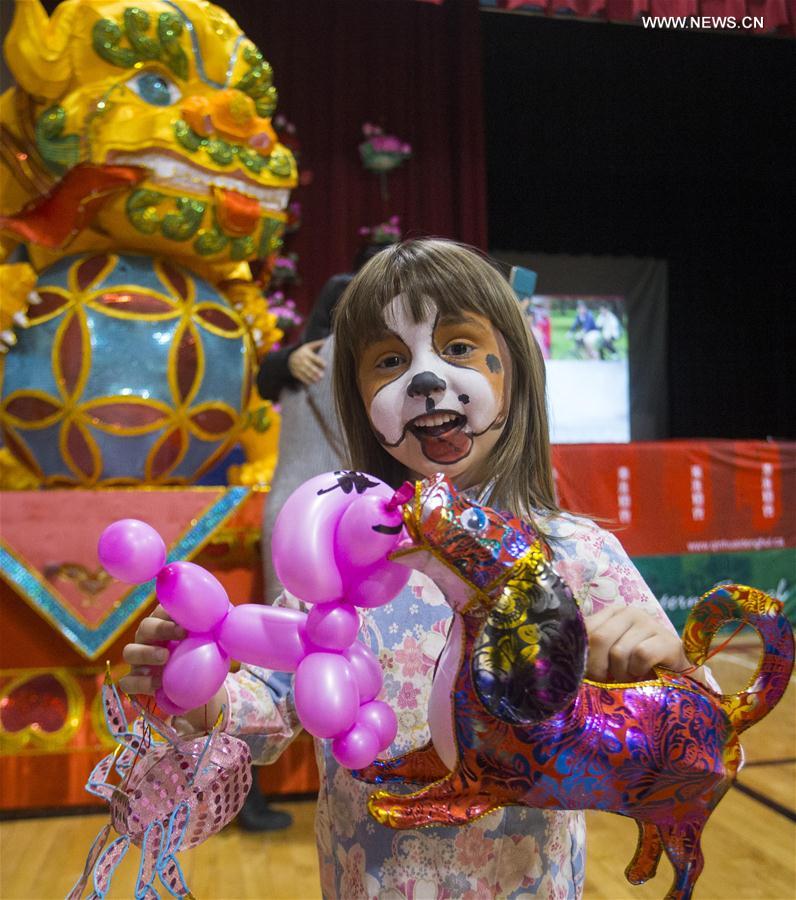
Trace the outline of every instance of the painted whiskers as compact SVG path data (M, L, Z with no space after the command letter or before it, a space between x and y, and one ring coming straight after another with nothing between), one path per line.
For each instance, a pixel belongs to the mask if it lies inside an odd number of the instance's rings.
M357 774L367 782L421 782L428 786L404 796L377 789L369 799L370 812L380 823L399 829L466 823L510 804L549 809L600 809L629 816L639 824L639 842L625 875L635 885L652 878L664 849L675 870L669 900L689 898L704 864L699 841L708 817L735 779L740 759L739 734L770 711L785 691L793 666L793 633L778 601L750 587L723 584L708 592L693 610L685 628L684 648L696 667L705 660L711 639L723 623L736 619L751 625L762 638L763 652L753 683L736 695L719 695L688 676L658 668L653 679L630 684L599 683L584 679L587 639L583 619L571 592L552 570L544 543L527 523L466 500L441 476L418 485L414 502L405 507L405 523L414 545L403 550L407 562L436 580L455 612L449 636L435 675L429 711L432 739L428 746L399 758L380 761Z

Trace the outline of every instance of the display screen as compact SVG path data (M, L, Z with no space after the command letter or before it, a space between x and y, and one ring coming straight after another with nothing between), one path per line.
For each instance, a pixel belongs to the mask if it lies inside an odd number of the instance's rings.
M554 295L523 296L517 293L532 332L542 350L547 369L551 439L553 443L626 442L630 440L629 376L627 322L624 298L620 296Z

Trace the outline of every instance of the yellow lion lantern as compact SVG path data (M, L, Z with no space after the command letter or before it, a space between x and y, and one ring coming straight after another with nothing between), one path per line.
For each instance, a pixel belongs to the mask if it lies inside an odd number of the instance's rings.
M290 191L297 183L296 161L279 142L271 123L277 99L270 65L224 10L199 0L146 0L133 4L103 0L64 0L50 18L37 0L17 0L13 22L5 42L6 61L18 84L0 97L0 260L8 260L17 245L24 243L30 263L0 264L0 339L6 343L0 413L6 446L46 484L188 483L208 468L234 443L247 417L256 357L280 336L258 285L252 283L248 260L272 258L280 246Z

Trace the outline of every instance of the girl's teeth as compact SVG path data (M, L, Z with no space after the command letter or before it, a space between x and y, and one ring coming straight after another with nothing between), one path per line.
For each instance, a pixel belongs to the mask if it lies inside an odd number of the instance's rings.
M452 414L435 414L426 416L425 416L417 420L417 424L422 427L435 427L453 421L456 417Z

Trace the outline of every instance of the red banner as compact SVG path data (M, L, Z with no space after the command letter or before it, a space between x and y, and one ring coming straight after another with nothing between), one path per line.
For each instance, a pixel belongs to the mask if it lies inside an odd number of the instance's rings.
M755 441L670 441L611 445L556 445L553 455L559 501L563 508L600 519L603 525L616 533L630 556L668 554L733 552L796 547L796 444Z

